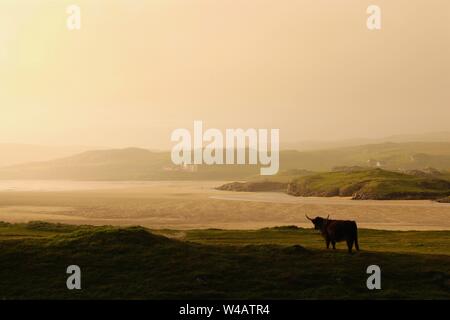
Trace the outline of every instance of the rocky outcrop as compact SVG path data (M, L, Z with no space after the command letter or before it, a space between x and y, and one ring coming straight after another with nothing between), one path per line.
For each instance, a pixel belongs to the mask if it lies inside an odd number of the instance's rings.
M267 181L262 181L260 182L234 182L225 184L216 188L218 190L228 191L247 192L278 192L280 191L285 192L287 187L287 183Z

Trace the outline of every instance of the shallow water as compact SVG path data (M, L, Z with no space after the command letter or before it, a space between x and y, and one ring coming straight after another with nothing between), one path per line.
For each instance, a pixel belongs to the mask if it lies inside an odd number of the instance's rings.
M151 228L191 229L196 228L251 229L286 225L294 225L311 228L311 223L305 218L305 214L312 216L325 216L330 215L332 219L355 219L360 227L393 230L450 230L450 205L424 200L388 200L384 201L370 200L352 200L348 198L296 197L281 193L269 192L241 192L219 191L214 189L225 181L103 181L0 181L0 220L12 222L24 222L34 220L80 224L139 225Z
M37 191L41 192L60 191L69 191L92 190L103 190L118 189L147 186L156 186L162 183L161 182L155 181L81 181L59 180L0 180L0 192L9 191Z

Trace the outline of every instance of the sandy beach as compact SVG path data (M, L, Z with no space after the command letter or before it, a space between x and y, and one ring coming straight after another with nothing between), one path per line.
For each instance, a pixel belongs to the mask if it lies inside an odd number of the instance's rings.
M49 181L0 181L0 221L15 222L25 222L36 220L76 224L109 225L141 225L149 228L158 229L168 228L179 229L219 228L226 229L254 229L284 225L311 226L304 216L328 216L335 219L352 219L358 222L359 227L376 229L397 230L450 230L450 204L444 204L426 200L411 200L380 201L372 200L357 201L346 198L293 197L282 193L268 192L237 192L219 191L214 189L225 181L175 181L121 182Z

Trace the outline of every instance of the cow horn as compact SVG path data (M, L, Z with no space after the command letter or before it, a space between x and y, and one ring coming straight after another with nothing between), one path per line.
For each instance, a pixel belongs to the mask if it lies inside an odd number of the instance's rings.
M308 214L305 214L306 218L311 221L313 220L306 215Z
M330 216L329 214L326 219L328 222L329 218L329 216Z

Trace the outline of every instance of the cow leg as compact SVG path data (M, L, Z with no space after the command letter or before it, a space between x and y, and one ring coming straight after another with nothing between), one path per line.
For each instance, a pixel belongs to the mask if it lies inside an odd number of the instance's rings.
M329 249L330 241L329 239L326 239L326 245L327 249Z
M352 253L353 241L354 240L347 240L348 252L351 253Z
M336 242L334 241L330 242L332 243L333 250L337 249L336 248Z

